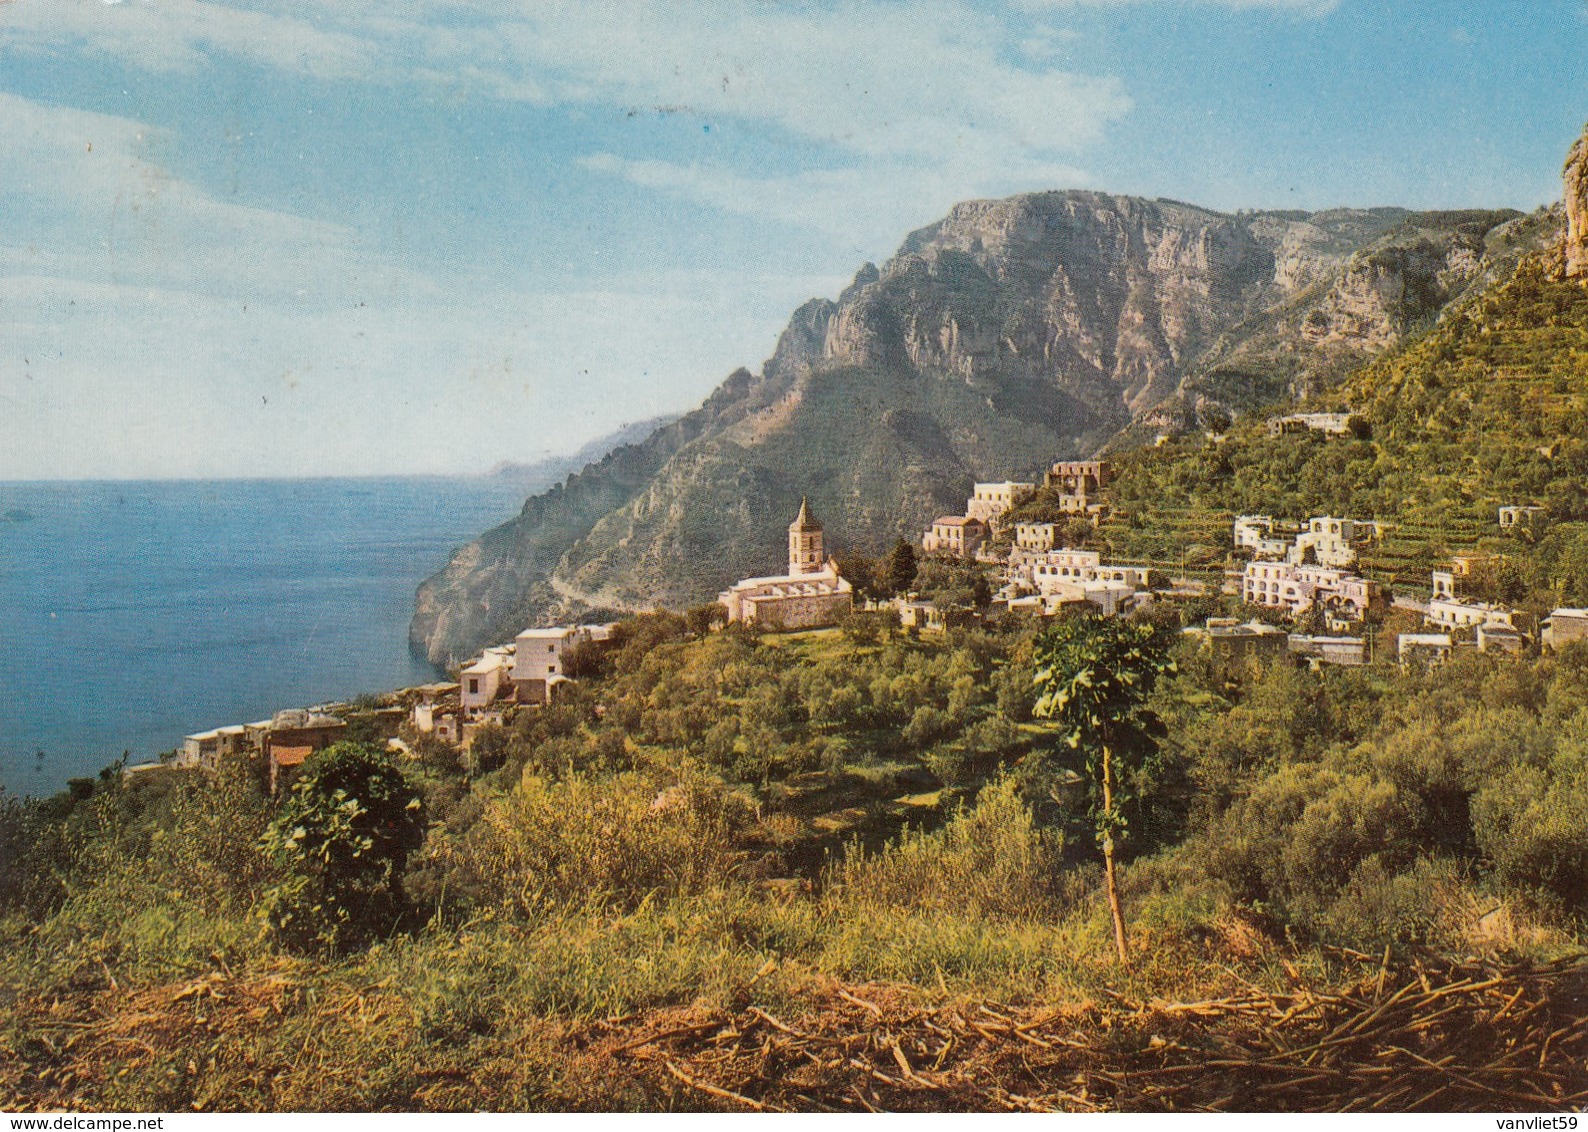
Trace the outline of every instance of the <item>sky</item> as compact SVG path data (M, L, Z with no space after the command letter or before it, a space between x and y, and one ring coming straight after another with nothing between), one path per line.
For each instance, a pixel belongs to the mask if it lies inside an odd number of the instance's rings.
M835 296L863 262L886 260L905 236L964 199L1068 187L1169 197L1220 209L1366 206L1534 208L1560 198L1560 163L1588 114L1588 5L1582 0L1371 2L1364 0L581 0L0 0L0 480L466 473L567 452L626 423L693 407L736 367L760 368L793 308L811 296Z

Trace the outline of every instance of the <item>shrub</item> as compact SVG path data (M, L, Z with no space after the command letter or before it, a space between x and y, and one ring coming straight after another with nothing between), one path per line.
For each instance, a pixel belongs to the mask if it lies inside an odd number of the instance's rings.
M421 797L381 750L340 742L308 758L283 808L264 833L263 848L288 875L267 893L264 911L272 931L289 946L340 951L394 926L404 904L401 879L407 858L424 840L425 820Z
M857 846L829 876L832 899L843 904L928 910L975 917L992 916L1037 919L1055 914L1062 845L1056 834L1040 829L1019 795L1014 779L1006 777L983 789L974 807L960 809L939 831L908 832L874 856L861 855Z
M528 772L513 793L490 802L481 818L458 844L436 844L421 864L433 872L439 863L444 881L428 883L466 908L498 905L515 914L529 916L549 908L591 905L633 909L649 897L702 891L728 878L740 860L734 836L754 820L754 808L746 798L701 775L667 778L630 771L602 778L580 773L550 780Z

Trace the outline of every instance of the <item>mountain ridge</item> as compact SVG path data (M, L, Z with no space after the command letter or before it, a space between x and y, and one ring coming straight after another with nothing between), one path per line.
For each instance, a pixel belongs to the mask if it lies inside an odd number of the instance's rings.
M956 204L943 219L909 234L885 265L865 264L836 300L815 298L798 307L760 373L737 369L699 408L527 501L521 515L458 551L445 570L419 587L411 645L441 665L536 621L709 600L723 584L775 565L778 533L801 495L809 495L836 545L873 550L959 504L974 478L1034 477L1049 460L1094 452L1135 421L1179 429L1327 388L1352 368L1431 324L1445 307L1502 274L1558 225L1558 217L1499 210L1423 213L1394 208L1222 213L1179 202L1067 190Z

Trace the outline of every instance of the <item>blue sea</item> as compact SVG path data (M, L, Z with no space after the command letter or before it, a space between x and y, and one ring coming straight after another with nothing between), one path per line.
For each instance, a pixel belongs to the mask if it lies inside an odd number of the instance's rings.
M136 763L178 746L187 733L265 718L274 712L434 680L439 673L409 652L406 634L417 584L445 564L453 548L517 513L525 496L523 484L482 477L138 482L0 482L0 783L10 794L45 794L61 789L69 777L92 775L127 752Z

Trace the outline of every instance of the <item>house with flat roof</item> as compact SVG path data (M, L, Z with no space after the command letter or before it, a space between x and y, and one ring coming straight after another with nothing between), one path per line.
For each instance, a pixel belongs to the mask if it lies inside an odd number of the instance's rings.
M511 675L517 645L509 644L487 648L480 657L462 669L460 676L460 702L465 716L475 715L489 708L505 690L511 690Z
M1311 662L1351 667L1365 665L1367 661L1366 641L1363 637L1347 636L1309 635L1291 633L1288 638L1288 649L1291 654Z
M972 557L988 539L990 530L982 520L966 516L943 516L934 520L931 526L923 535L922 546L926 553L945 554L961 557Z
M1051 522L1033 522L1023 521L1015 524L1015 547L1028 552L1041 553L1054 549L1058 538L1058 525Z
M329 746L342 737L347 727L345 721L329 714L298 709L277 712L272 718L264 743L264 752L268 767L271 793L276 793L290 784L298 769L309 756Z
M578 647L598 647L611 639L611 625L562 626L526 629L515 638L515 651L511 677L518 703L544 705L552 702L557 690L571 682L567 669L567 660L570 653Z
M1397 655L1401 664L1421 663L1431 666L1441 663L1448 658L1453 646L1453 638L1447 633L1402 633L1397 636Z
M993 527L998 527L1001 516L1031 496L1036 489L1033 483L1010 481L976 483L973 488L973 495L967 500L965 516L977 519Z
M1588 609L1563 607L1554 609L1541 625L1541 641L1543 645L1552 649L1558 649L1570 643L1588 639Z
M1356 575L1346 568L1296 564L1287 562L1254 561L1246 564L1241 577L1241 594L1248 604L1281 610L1291 617L1316 607L1335 623L1358 621L1386 604L1387 596L1382 584Z
M190 735L185 737L182 749L174 764L186 767L201 767L212 770L217 769L224 758L246 753L251 750L246 727L242 725L232 725Z
M1525 649L1525 641L1521 634L1510 624L1500 623L1482 623L1476 627L1476 641L1478 649L1481 653L1502 653L1517 656L1521 656Z
M1208 653L1227 675L1251 659L1272 659L1286 654L1288 635L1284 629L1256 620L1240 623L1234 618L1209 618L1204 626L1188 626L1183 631L1184 635L1200 642L1202 650Z
M1351 413L1300 413L1271 418L1267 422L1267 432L1271 437L1297 433L1318 432L1328 436L1341 436L1350 433Z
M1548 513L1545 507L1534 505L1511 505L1498 508L1498 523L1502 532L1516 534L1536 535L1543 532L1548 526Z

